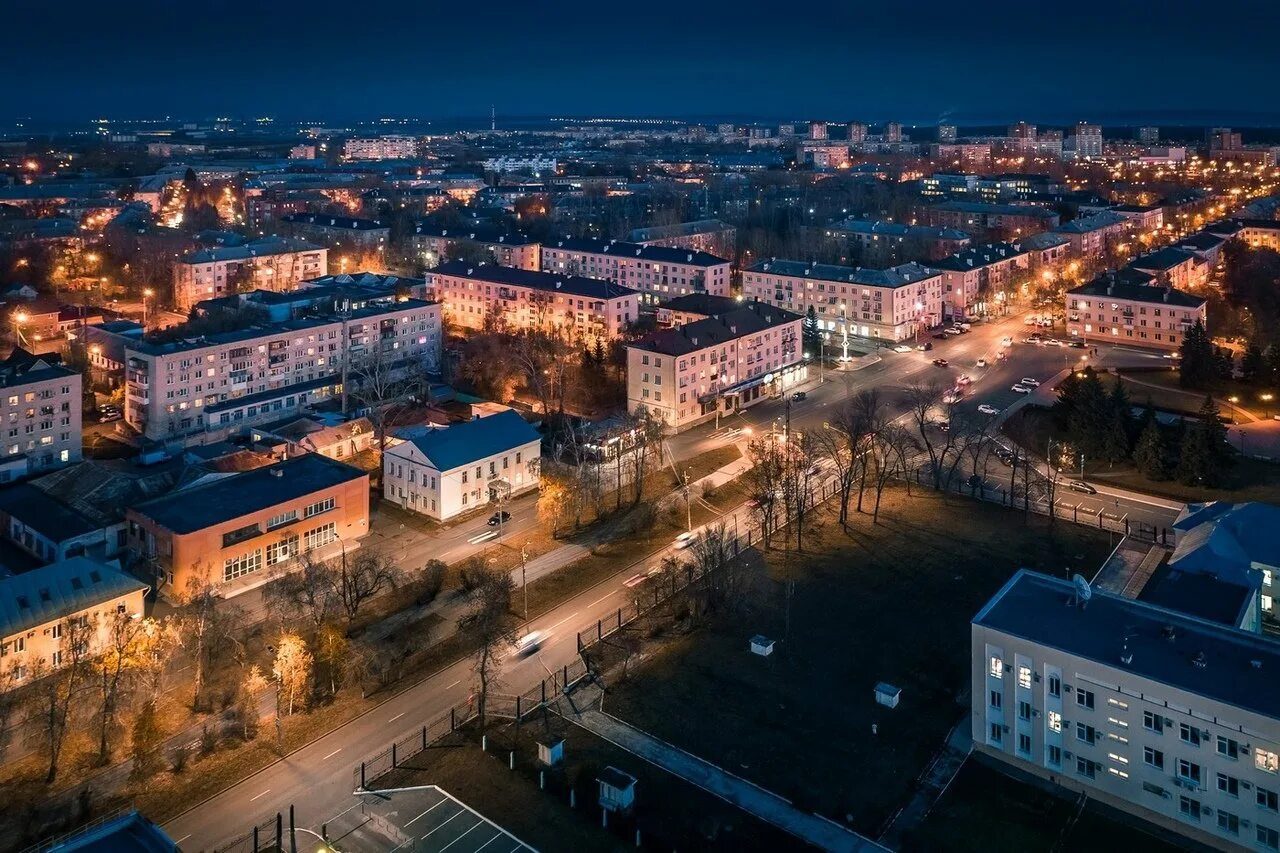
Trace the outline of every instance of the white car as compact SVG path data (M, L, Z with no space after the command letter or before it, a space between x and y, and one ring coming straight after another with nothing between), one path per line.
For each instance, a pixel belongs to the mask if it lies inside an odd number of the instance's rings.
M943 395L942 399L942 403L946 405L951 405L959 402L963 397L963 390L960 388L955 388Z
M894 351L898 353L908 353L912 351L912 348L909 346L900 344L894 347Z
M1014 384L1011 388L1012 391L1021 394L1031 394L1033 390L1032 388L1021 384Z
M984 368L988 366L987 358L982 357L977 360L976 365L979 368Z
M962 374L958 376L956 383L956 387L962 387L971 384L972 380L967 374Z
M693 545L697 539L697 534L690 532L684 532L677 536L673 544L677 550L683 550Z
M1000 410L988 404L982 404L977 407L979 412L985 415L993 416L998 414Z
M1012 346L1013 342L1012 336L1005 336L1001 339L1000 344L1001 346L1007 348Z
M530 654L538 650L543 642L544 636L541 631L533 631L517 639L515 643L515 650L518 655L525 655Z
M1025 377L1020 380L1020 384L1031 387L1039 387L1040 382L1032 378Z

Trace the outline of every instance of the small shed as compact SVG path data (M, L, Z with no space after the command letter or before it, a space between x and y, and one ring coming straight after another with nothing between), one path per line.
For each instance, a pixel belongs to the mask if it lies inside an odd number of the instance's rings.
M606 811L629 812L634 803L636 778L609 765L596 777L599 784L599 803Z
M759 634L750 639L750 649L752 653L764 657L771 656L776 642Z
M555 766L563 762L564 742L563 738L557 737L538 741L538 760L547 767Z
M880 681L875 687L875 698L877 703L890 708L896 708L900 700L901 688Z

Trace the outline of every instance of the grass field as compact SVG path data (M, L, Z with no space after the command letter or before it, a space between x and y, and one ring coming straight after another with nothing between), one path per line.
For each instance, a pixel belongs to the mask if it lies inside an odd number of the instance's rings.
M1091 802L1080 812L1076 800L1057 796L1007 776L971 757L964 765L923 823L904 839L903 850L908 853L944 850L960 853L1028 853L1058 849L1066 851L1123 850L1162 853L1182 849L1130 823L1113 819Z
M1097 568L1109 551L1107 538L1087 529L1033 518L1025 527L1021 514L987 504L893 489L886 492L880 525L872 525L869 516L855 516L846 533L827 509L820 513L822 527L799 556L773 549L756 562L756 582L740 608L715 614L694 628L669 629L645 649L643 661L624 682L612 683L605 710L812 810L874 837L908 798L916 779L967 707L970 618L1019 567L1057 574ZM894 711L874 704L873 687L882 680L903 688L901 704ZM748 639L757 633L780 641L771 659L749 654ZM794 577L789 627L782 577Z

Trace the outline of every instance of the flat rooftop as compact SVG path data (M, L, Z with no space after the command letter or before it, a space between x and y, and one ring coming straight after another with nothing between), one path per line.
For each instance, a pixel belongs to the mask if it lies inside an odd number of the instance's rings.
M972 623L1092 661L1102 665L1273 718L1280 716L1280 642L1151 604L1096 590L1085 608L1072 604L1076 593L1071 582L1023 569L1018 572L974 618ZM1120 659L1126 651L1132 656L1128 665Z

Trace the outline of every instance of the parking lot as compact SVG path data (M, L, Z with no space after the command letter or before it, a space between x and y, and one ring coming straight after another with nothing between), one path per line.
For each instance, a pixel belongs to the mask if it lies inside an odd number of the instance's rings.
M433 785L421 787L363 795L358 803L329 821L326 827L329 842L334 849L346 853L385 853L389 851L418 851L436 853L447 850L451 853L516 853L521 850L536 853L534 849L438 787Z

